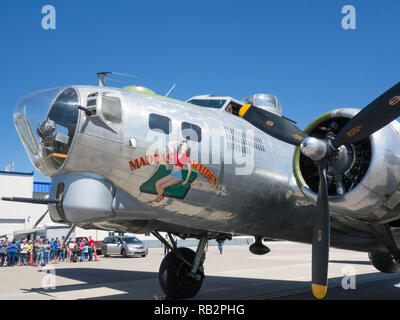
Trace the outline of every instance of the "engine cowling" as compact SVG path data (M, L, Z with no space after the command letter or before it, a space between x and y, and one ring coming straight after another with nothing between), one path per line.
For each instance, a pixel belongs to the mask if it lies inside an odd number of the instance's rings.
M330 210L332 214L342 215L357 220L373 223L386 223L400 218L400 125L396 120L362 141L355 144L342 146L338 155L339 160L329 165L328 170L328 186ZM296 147L293 163L294 173L298 186L307 199L316 205L319 179L317 165L313 161L301 154L300 149ZM327 134L336 134L350 118L354 117L360 110L356 109L337 109L322 115L313 121L305 130L311 136L319 138L325 138Z

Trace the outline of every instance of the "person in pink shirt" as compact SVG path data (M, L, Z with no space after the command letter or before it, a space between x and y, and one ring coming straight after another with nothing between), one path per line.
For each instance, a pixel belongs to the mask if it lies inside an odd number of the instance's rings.
M182 141L180 142L176 141L172 141L167 144L169 150L173 157L174 165L170 175L164 177L158 180L155 185L157 192L157 197L148 202L150 203L159 202L164 199L164 193L165 189L169 187L180 183L183 179L182 174L182 169L186 163L188 167L188 173L186 178L182 185L184 185L188 183L191 173L190 148L187 141ZM173 148L174 143L179 145L177 150Z
M80 261L83 262L84 260L84 249L86 242L83 240L87 240L84 238L83 237L79 245L81 250L81 254Z

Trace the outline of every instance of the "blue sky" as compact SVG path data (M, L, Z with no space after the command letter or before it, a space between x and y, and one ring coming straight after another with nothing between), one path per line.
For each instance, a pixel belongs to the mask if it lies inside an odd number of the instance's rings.
M283 105L284 115L297 121L299 126L303 128L318 115L338 107L356 107L361 108L399 81L399 60L400 0L367 1L363 0L261 0L257 1L211 0L194 1L172 0L165 1L87 0L0 0L0 87L2 91L0 125L1 141L0 170L14 160L16 171L33 171L32 166L20 142L12 122L13 109L19 98L33 91L70 84L97 84L97 71L114 71L140 75L128 84L142 84L163 95L176 82L176 87L170 97L185 100L194 95L211 93L229 95L240 99L254 93L271 93L276 95ZM356 8L357 30L345 30L341 27L342 7L349 4ZM42 7L49 4L56 8L56 30L45 30L41 28ZM49 179L35 172L35 179L45 181Z

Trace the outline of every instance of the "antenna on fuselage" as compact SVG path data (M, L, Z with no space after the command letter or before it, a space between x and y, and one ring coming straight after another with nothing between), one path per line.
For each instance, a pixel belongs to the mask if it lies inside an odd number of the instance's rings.
M106 77L111 74L111 75L115 75L125 77L138 78L138 76L124 73L112 72L98 72L97 75L99 79L99 87L104 87L106 83ZM116 82L123 83L123 82L110 78L108 78L108 80Z
M98 72L97 75L99 79L99 87L104 87L105 85L105 79L107 75L108 74L111 72Z
M170 90L169 90L165 96L166 97L171 93L174 88L175 88L176 84L173 84L173 85Z

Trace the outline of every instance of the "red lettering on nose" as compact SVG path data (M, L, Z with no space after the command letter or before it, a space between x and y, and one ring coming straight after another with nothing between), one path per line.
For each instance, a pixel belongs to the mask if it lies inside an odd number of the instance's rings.
M147 164L143 157L141 157L140 164L140 166L144 165L143 166L147 165Z
M195 161L193 161L192 164L194 170L198 170L199 162L195 163Z
M136 165L132 162L134 161L129 161L130 168L132 171L136 169Z

